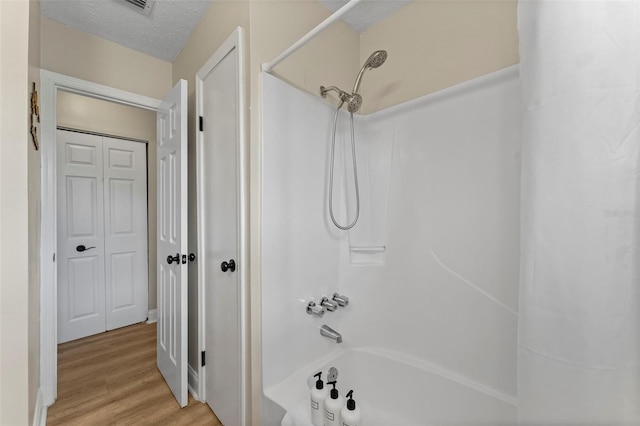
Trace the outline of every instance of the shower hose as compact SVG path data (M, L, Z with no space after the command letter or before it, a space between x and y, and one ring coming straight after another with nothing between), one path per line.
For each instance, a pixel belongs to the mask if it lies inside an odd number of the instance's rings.
M333 124L331 151L330 172L329 195L329 211L332 222L338 228L342 230L348 230L354 227L358 220L360 211L359 186L358 182L356 158L355 141L354 130L353 113L350 113L351 138L351 142L353 166L355 192L356 204L356 211L354 220L349 224L345 226L339 224L335 217L333 209L333 188L336 138L337 123L339 112L344 102L343 100L338 106L335 113Z

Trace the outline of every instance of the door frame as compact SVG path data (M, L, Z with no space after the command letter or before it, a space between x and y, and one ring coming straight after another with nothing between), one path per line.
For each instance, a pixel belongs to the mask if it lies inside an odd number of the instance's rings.
M159 109L161 100L72 77L42 69L41 74L40 96L41 140L41 224L40 236L41 240L40 281L40 383L44 406L50 406L55 402L57 395L57 266L55 259L57 248L57 209L56 194L57 182L55 133L56 135L56 102L58 89L94 98L154 111Z
M246 78L244 32L241 27L237 27L196 74L195 81L196 103L196 152L197 163L196 180L197 225L199 230L203 228L204 220L202 185L198 184L205 178L202 151L204 140L198 121L203 109L203 82L222 60L233 50L237 50L238 85L236 94L237 98L238 172L237 180L238 186L238 270L239 293L240 357L240 390L241 424L245 424L249 416L247 411L251 388L248 375L248 352L249 344L247 328L248 324L249 302L248 296L249 292L249 250L248 171L248 159L246 97ZM204 263L197 260L198 280L198 388L197 392L199 400L206 401L206 373L201 361L202 353L205 349L205 315L206 309L205 302ZM197 251L199 255L204 254L204 240L198 231Z

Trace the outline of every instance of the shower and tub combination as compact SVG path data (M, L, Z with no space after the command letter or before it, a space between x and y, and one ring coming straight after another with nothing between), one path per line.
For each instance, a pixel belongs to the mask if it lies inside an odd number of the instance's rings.
M321 87L322 98L335 92L337 107L295 88L269 74L263 73L262 320L263 424L310 425L309 393L313 375L335 366L340 372L337 388L342 396L353 389L367 425L481 424L513 424L516 419L516 299L504 289L517 283L517 227L519 163L519 84L516 68L510 68L434 94L367 115L355 114L363 104L360 88L364 72L384 64L388 54L382 50L374 52L361 67L351 94L337 87ZM456 215L473 199L485 206L472 217ZM505 153L503 165L484 155L487 150ZM477 259L486 264L506 264L502 271L475 267ZM477 252L466 244L491 240L493 245ZM349 303L339 307L334 298L348 296ZM487 289L491 281L501 284Z
M321 96L336 93L339 108L263 73L262 167L262 424L310 425L309 393L315 373L340 370L337 386L342 395L353 389L366 425L640 424L638 263L640 242L637 211L640 168L638 73L640 39L638 2L518 2L518 64L501 69L410 101L392 103L404 75L387 73L392 63L376 72L376 83L385 85L384 90L366 92L367 103L377 101L371 94L389 95L384 106L369 114L356 114L363 104L359 88L364 71L382 65L387 55L376 50L361 70L351 93L335 87L321 88ZM409 68L417 59L405 40L398 45ZM348 295L349 305L335 308L329 294ZM323 23L285 53L302 46ZM412 90L420 77L413 74ZM362 0L352 0L342 10Z
M361 52L363 59L351 91L343 90L348 78L320 86L320 97L298 89L271 74L272 69L362 0L353 0L262 68L261 259L262 425L310 425L310 390L316 373L338 368L337 389L342 397L352 389L366 425L419 425L476 424L511 425L517 422L517 288L519 267L520 85L517 67L510 67L408 102L380 108L379 97L395 92L403 61L416 59L379 44L367 44L387 49Z

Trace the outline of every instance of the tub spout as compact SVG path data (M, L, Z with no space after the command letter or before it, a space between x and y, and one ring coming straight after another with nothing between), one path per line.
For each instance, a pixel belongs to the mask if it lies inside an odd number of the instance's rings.
M320 333L321 335L329 338L336 341L336 343L340 343L342 342L342 338L341 334L334 330L330 327L326 325L323 325L320 329Z

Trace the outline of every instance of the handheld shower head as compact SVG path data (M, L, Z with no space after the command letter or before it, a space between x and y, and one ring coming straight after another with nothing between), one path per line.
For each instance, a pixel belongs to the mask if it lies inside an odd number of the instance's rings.
M387 59L387 52L384 50L377 50L371 54L367 60L362 67L356 79L352 93L357 95L360 85L362 76L367 69L372 69L380 67Z
M387 52L384 50L378 50L371 54L370 56L365 63L366 64L362 67L377 68L380 66L386 61L387 57Z
M362 67L356 79L352 93L350 94L334 86L327 87L323 86L320 86L320 94L324 99L329 91L334 91L337 93L340 100L339 109L346 102L348 111L355 114L360 108L363 101L362 97L358 92L362 76L365 70L377 68L381 66L387 59L387 52L384 50L379 50L372 53Z

